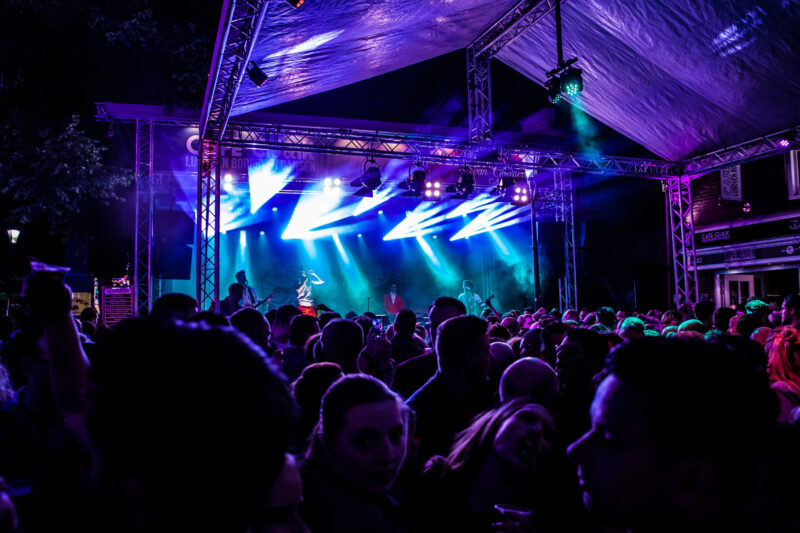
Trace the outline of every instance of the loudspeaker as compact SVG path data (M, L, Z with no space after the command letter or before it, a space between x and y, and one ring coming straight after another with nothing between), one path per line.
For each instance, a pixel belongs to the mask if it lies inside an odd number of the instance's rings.
M178 210L155 210L153 224L153 236L151 266L151 274L160 278L190 280L191 272L192 246L194 241L195 223L185 212Z
M192 245L194 241L195 223L185 212L178 210L157 210L154 212L153 225L153 246L163 246Z
M549 277L558 278L564 276L565 260L565 224L562 222L537 222L537 230L540 265L544 266L546 262L547 273Z

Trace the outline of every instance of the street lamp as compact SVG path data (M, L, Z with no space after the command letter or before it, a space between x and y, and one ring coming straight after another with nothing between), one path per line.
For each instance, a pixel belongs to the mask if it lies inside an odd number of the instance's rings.
M8 229L7 234L11 243L11 253L10 270L13 275L14 255L14 248L18 241L20 233L20 230L16 229ZM10 284L10 278L9 281L6 285L7 307L6 312L6 316L9 316L10 312L10 303L11 299Z

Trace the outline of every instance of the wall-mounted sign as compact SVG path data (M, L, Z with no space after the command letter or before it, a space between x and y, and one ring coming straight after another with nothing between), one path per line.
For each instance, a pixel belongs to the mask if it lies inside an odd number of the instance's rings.
M721 169L720 173L721 187L720 186L722 200L727 200L742 201L741 180L741 165L735 165L737 166L728 167Z
M724 245L747 242L800 234L800 217L758 223L742 226L706 231L699 231L694 234L696 248Z

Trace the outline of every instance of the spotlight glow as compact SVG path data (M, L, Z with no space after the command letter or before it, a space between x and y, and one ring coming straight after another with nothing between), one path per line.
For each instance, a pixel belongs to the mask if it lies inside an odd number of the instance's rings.
M263 236L265 235L265 231L261 230L263 231L260 231L260 235Z
M250 210L251 214L255 213L273 197L277 194L293 179L291 166L282 167L278 167L278 162L274 159L267 160L250 166L248 170L249 175L250 195ZM273 211L278 210L274 206Z
M474 212L483 211L493 206L496 202L496 197L484 193L479 195L474 199L462 202L452 211L446 215L447 220L461 216L467 219L468 214Z
M436 226L444 222L446 218L441 212L446 209L445 205L425 203L421 203L412 211L407 213L405 218L383 237L383 240L403 239L404 238L421 236L436 231Z
M490 231L517 224L530 221L530 212L528 208L524 206L517 206L506 204L495 205L493 208L482 212L451 238L450 241L453 241Z
M246 231L242 230L240 230L239 235L239 243L242 248L246 248L247 244Z
M223 178L225 183L232 183L233 181L233 176L230 174L225 174L224 178Z

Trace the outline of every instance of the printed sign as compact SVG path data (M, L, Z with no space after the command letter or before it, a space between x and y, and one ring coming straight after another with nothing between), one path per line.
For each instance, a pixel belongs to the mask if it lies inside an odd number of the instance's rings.
M721 169L720 176L721 184L721 200L727 200L742 201L741 180L741 168L740 164L735 166Z

